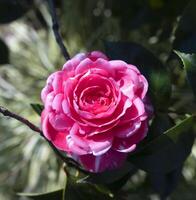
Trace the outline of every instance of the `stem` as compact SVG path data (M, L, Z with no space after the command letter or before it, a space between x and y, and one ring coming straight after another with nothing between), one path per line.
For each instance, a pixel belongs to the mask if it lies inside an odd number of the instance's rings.
M53 0L48 0L49 7L52 19L52 27L55 37L56 40L58 44L65 59L68 60L70 59L70 56L64 44L63 43L62 37L59 31L59 26L56 13L54 4Z
M41 129L26 119L16 114L1 106L0 107L0 113L1 113L5 116L7 116L17 120L18 121L19 121L27 126L32 130L39 133L48 143L51 147L56 155L64 162L68 165L68 166L73 167L78 170L84 173L85 174L89 173L88 172L78 165L78 163L74 160L72 158L66 157L62 154L61 153L47 138L46 139Z
M7 116L15 119L21 122L27 126L32 130L41 134L42 136L42 132L41 129L36 126L26 119L14 113L13 113L7 109L1 106L0 107L0 113L1 113L5 116Z

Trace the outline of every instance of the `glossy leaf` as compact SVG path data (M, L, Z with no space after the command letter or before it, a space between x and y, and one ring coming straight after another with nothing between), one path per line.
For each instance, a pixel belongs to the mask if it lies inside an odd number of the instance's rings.
M159 173L168 173L182 165L190 153L194 140L194 135L191 131L191 126L192 128L194 118L193 116L189 116L180 123L171 128L156 138L143 147L140 151L133 154L129 156L129 161L134 164L138 167L148 172Z
M182 168L182 166L179 166L178 168L168 173L149 173L148 175L150 179L151 184L155 191L159 194L162 199L166 199L177 186L178 183L180 178L181 178L182 172L181 174Z
M152 122L149 128L147 136L145 140L147 140L146 143L153 140L154 139L158 137L164 133L165 131L169 129L175 125L174 121L167 115L169 114L163 113L157 113L153 118Z
M75 181L71 180L68 179L68 180L64 195L64 200L90 200L94 199L101 200L110 200L111 198L110 196L105 194L105 191L100 192L100 190L97 190L93 185L86 183L76 183Z
M80 181L83 182L88 182L98 184L109 184L119 180L120 179L132 171L135 171L135 167L131 164L129 163L125 163L125 164L122 168L115 170L108 171L100 173L92 173Z
M179 56L183 63L185 71L186 71L187 78L190 85L192 89L195 96L196 98L196 54L187 54L177 51L175 51L178 56Z

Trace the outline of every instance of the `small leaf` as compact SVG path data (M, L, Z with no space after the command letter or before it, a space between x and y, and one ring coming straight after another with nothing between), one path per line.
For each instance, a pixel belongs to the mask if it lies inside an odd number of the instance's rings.
M53 192L41 193L33 193L35 194L27 193L17 193L17 195L24 197L28 197L29 199L36 200L61 200L63 192L63 189L58 189L60 190L51 191Z
M0 39L0 64L5 64L9 63L9 50L6 44Z
M196 98L196 54L187 54L177 51L174 52L179 56L183 63L185 71L186 71L187 78L192 89L195 96Z
M194 133L190 132L193 122L194 116L189 116L180 123L171 128L150 142L137 152L136 152L129 156L128 160L132 163L139 168L144 170L148 172L157 173L168 173L173 170L182 165L185 160L190 153L194 140Z
M40 104L30 104L34 111L40 116L42 112L42 111L44 108L44 106Z

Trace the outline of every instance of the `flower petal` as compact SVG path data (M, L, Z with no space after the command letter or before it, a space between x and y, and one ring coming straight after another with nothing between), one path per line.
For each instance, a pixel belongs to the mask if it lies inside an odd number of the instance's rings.
M64 94L60 93L56 95L53 100L52 104L52 108L57 112L63 111L62 110L62 105L63 95Z
M61 71L59 71L55 73L54 79L52 83L53 89L56 95L57 94L59 93L62 92L63 77L63 72Z
M68 118L65 114L61 113L59 114L51 113L49 115L49 120L54 129L56 129L58 131L62 131L70 129L71 126L72 128L73 122L69 117Z
M43 111L43 114L42 114L44 117L42 120L42 127L43 133L46 138L53 143L56 148L61 150L64 151L69 152L69 149L66 142L66 136L68 133L63 132L59 132L54 129L51 125L49 121L49 117L43 115L45 115Z
M136 144L142 140L146 135L148 129L147 124L147 122L145 121L143 121L141 126L139 130L129 137L127 138L117 138L119 137L114 138L112 149L113 149L119 152L127 153L135 150L136 146Z
M91 149L94 156L99 156L105 153L111 148L113 139L112 135L110 135L102 133L103 134L98 134L93 136L88 139L88 143Z
M89 145L87 141L82 135L78 135L79 131L79 127L77 123L75 123L70 130L70 133L66 138L68 146L71 151L72 152L79 155L82 155L90 153L90 149Z
M122 166L126 159L127 155L128 154L118 152L116 151L111 150L104 154L99 156L95 156L91 154L80 156L78 158L79 162L88 170L95 173L99 173L108 170L110 170L122 167Z
M88 53L87 52L87 57L91 59L92 61L96 61L97 59L101 58L105 60L108 60L107 56L101 52L99 51L93 51Z
M121 138L125 138L129 137L134 134L135 134L135 133L141 126L141 121L133 121L131 122L126 125L126 124L121 126L117 126L117 127L111 130L115 135L117 137Z

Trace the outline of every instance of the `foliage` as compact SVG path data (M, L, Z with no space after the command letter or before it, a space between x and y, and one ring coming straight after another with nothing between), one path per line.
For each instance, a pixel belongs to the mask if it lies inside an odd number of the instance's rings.
M194 199L195 193L195 161L196 157L194 141L195 137L195 114L196 107L194 98L196 94L196 51L195 47L196 37L196 17L195 13L196 1L180 0L141 0L137 1L99 0L94 1L88 0L81 1L61 0L55 0L60 22L61 32L65 43L72 55L81 50L101 49L112 59L121 59L137 66L147 78L149 83L149 96L155 108L154 115L151 121L148 136L139 146L136 151L130 154L126 163L121 169L97 174L83 172L68 165L63 167L63 162L57 158L52 150L43 139L15 121L6 119L0 118L0 199L19 199L25 196L31 199L114 199L153 199L155 192L162 199L166 199L170 195L172 199ZM64 61L53 35L47 1L7 0L0 2L0 102L25 116L35 123L39 123L42 106L40 102L40 91L44 84L46 77L56 69L63 65ZM177 192L183 188L180 198ZM23 191L17 196L13 193ZM179 188L176 188L180 181Z

